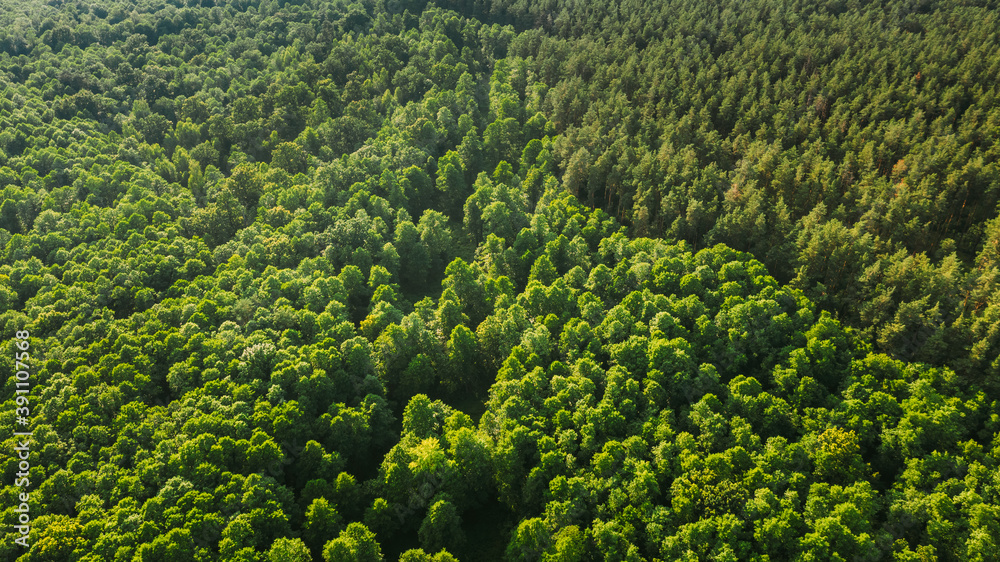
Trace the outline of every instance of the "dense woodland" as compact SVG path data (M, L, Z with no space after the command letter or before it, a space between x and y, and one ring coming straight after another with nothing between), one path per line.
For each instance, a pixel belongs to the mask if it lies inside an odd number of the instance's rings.
M3 436L0 559L14 561L354 561L1000 560L1000 8L996 1L572 0L319 1L229 0L0 0L0 318ZM31 547L16 545L15 423L15 333L31 332Z

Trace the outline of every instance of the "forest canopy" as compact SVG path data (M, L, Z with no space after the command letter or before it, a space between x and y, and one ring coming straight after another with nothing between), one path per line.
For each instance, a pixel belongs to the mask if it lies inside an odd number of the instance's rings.
M284 561L998 560L1000 551L1000 8L995 1L509 1L0 0L0 320L3 424L0 560L36 561ZM21 486L15 432L30 431L30 467ZM30 532L18 543L21 493L30 493ZM14 372L30 371L30 392L20 392Z

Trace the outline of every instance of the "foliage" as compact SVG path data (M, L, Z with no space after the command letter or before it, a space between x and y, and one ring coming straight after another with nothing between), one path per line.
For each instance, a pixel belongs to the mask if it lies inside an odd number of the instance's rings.
M0 0L0 337L31 332L31 547L15 544L18 458L3 456L3 560L695 560L998 559L1000 528L1000 218L997 8L992 3L608 2L441 1L25 2ZM3 387L3 419L15 426L14 378ZM6 373L18 370L10 352L0 358Z

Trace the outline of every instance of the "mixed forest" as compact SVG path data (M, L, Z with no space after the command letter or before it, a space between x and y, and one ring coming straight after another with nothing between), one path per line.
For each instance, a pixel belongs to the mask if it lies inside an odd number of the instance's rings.
M1000 6L995 0L597 0L258 0L0 0L0 396L1 560L106 562L633 561L1000 561ZM18 545L17 437L30 429L30 535ZM29 426L18 425L16 379L23 358L31 370ZM15 354L17 341L30 341L30 359Z

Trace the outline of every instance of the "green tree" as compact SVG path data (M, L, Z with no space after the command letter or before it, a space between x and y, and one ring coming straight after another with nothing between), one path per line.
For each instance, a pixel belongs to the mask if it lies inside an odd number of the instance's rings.
M314 554L323 552L323 548L328 541L339 533L344 527L342 519L336 509L326 499L321 497L313 500L306 510L302 538L304 542Z
M429 551L436 551L449 548L455 550L461 547L465 541L465 536L461 526L461 517L453 504L446 500L441 500L431 505L419 529L419 536L422 547Z
M346 562L350 561L365 562L377 562L383 560L381 549L373 533L361 523L352 523L340 533L339 537L328 542L323 548L323 558L328 562Z
M308 548L300 539L296 539L278 538L272 545L267 555L269 562L311 562L313 559Z

